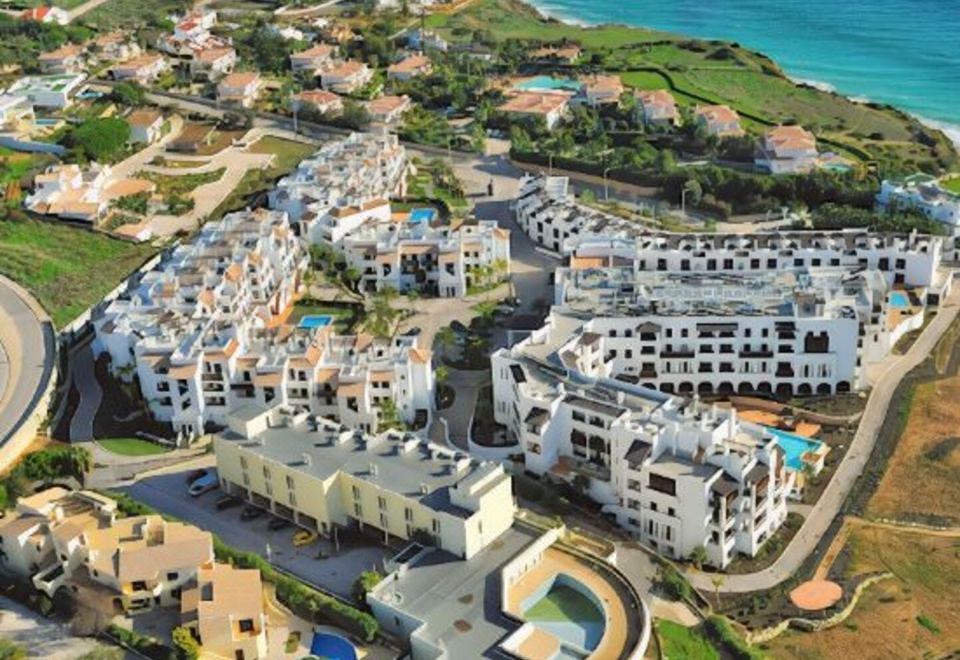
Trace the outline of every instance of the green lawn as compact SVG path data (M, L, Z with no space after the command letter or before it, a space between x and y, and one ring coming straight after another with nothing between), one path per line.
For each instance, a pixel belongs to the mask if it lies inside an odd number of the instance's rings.
M940 183L945 189L956 194L960 194L960 176L954 176L951 178L945 179Z
M564 585L554 585L550 590L547 595L524 612L524 618L531 621L556 622L568 621L584 623L599 623L603 621L603 616L599 609L585 596L575 589Z
M135 177L151 180L157 185L157 193L164 196L172 195L185 196L200 186L219 181L225 172L225 167L209 172L178 175L168 175L144 171L137 173Z
M892 108L854 103L845 97L792 83L769 58L739 46L702 40L687 39L674 34L618 25L583 27L540 18L534 11L514 0L477 0L452 15L432 15L426 22L450 40L469 40L475 30L483 31L499 41L512 38L554 42L568 38L584 47L583 59L598 58L607 70L620 72L627 85L645 88L671 86L681 102L702 103L689 95L701 96L711 102L728 104L744 114L754 115L764 124L794 121L811 129L818 137L839 142L841 151L859 150L869 160L898 165L896 169L952 169L959 161L956 149L942 133L923 127L918 121ZM643 69L660 68L664 76ZM745 121L747 128L755 129L753 122Z
M249 147L248 151L255 153L266 153L276 155L276 159L272 167L272 171L283 174L292 170L303 160L315 152L317 147L304 143L271 136L264 136Z
M656 629L661 645L662 657L689 660L720 660L720 655L707 639L695 630L667 620L661 620L656 622Z
M152 442L138 438L113 438L111 439L101 439L97 441L99 445L108 451L116 454L128 456L144 456L162 454L170 451L168 448Z
M0 272L26 287L39 301L50 314L57 327L62 327L99 300L133 271L140 267L155 250L148 245L130 243L55 221L48 222L28 219L16 220L0 220Z

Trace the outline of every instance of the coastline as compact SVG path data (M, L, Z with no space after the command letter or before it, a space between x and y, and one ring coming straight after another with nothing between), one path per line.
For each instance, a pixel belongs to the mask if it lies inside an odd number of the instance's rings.
M698 39L731 42L731 37L702 35L680 34L646 25L619 22L615 21L592 22L583 18L569 15L565 12L551 7L549 2L541 0L520 0L543 17L584 28L597 27L601 25L616 25L658 32L668 35ZM895 108L913 118L928 128L940 131L960 152L960 124L926 117L897 105L876 101ZM826 81L797 77L782 69L789 80L798 85L804 85L841 96L853 103L863 104L876 102L864 95L850 94L839 91L836 86ZM767 57L781 66L777 60L761 51L755 51Z

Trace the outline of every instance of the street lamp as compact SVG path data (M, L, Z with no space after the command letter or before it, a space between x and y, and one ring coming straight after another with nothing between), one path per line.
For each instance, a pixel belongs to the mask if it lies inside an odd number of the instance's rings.
M615 169L611 166L604 169L603 172L604 197L605 201L609 201L609 193L608 178L607 176L610 170Z

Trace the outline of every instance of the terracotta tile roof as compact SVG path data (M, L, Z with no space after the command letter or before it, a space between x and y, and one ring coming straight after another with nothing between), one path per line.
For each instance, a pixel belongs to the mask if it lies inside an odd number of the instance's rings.
M388 73L413 73L422 70L426 70L432 67L431 61L428 57L421 55L414 55L392 65L388 67Z
M568 105L570 96L562 94L527 92L521 92L510 98L498 108L503 112L508 112L530 114L540 114L544 115L561 110Z
M643 106L664 107L662 108L675 107L675 100L672 94L666 90L641 90L635 94Z
M259 73L253 72L234 72L225 77L220 83L220 87L227 88L241 88L260 81L260 77Z
M701 116L709 123L730 123L739 121L739 116L736 111L725 105L702 105L696 107L695 114Z
M338 386L337 393L338 397L348 398L347 397L359 398L365 395L364 394L366 389L366 382L355 382L357 383L342 384Z
M766 140L770 143L777 149L816 149L816 140L812 133L799 126L778 126L768 130L766 134Z
M432 353L429 349L415 348L411 348L409 351L409 355L412 362L419 364L429 364L432 358Z
M283 376L283 372L276 372L258 373L254 375L253 380L254 384L260 386L273 387L277 387L282 384Z
M84 51L84 47L77 44L66 44L56 49L40 55L38 59L42 62L59 61L67 58L80 56Z
M129 114L126 118L127 123L132 126L143 127L148 127L153 125L164 117L159 110L143 108L136 110Z

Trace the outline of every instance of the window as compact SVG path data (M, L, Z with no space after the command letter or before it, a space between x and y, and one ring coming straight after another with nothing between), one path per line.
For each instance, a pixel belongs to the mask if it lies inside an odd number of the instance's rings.
M359 499L360 497L360 490L358 486L353 484L352 488L352 492L354 499Z
M356 517L358 518L362 518L362 507L360 503L355 501L354 506L354 512Z
M134 581L131 586L132 591L142 591L147 589L146 582L144 581Z
M262 468L263 475L265 479L270 479L271 476L269 468L265 465Z
M288 475L287 475L285 479L286 483L288 489L293 489L294 487L294 482L292 476Z
M439 535L441 531L441 522L437 519L432 519L432 530L435 535Z
M177 580L179 576L177 572L168 572L166 575L166 580L171 582Z
M387 505L386 500L383 496L378 496L378 504L379 508L381 511L385 510Z
M241 619L239 622L239 630L242 632L252 632L254 629L253 619Z
M654 474L650 474L648 486L653 490L667 494L672 496L676 494L676 489L675 480L661 475Z
M406 521L412 521L413 517L412 514L412 510L409 506L405 508L404 516Z

